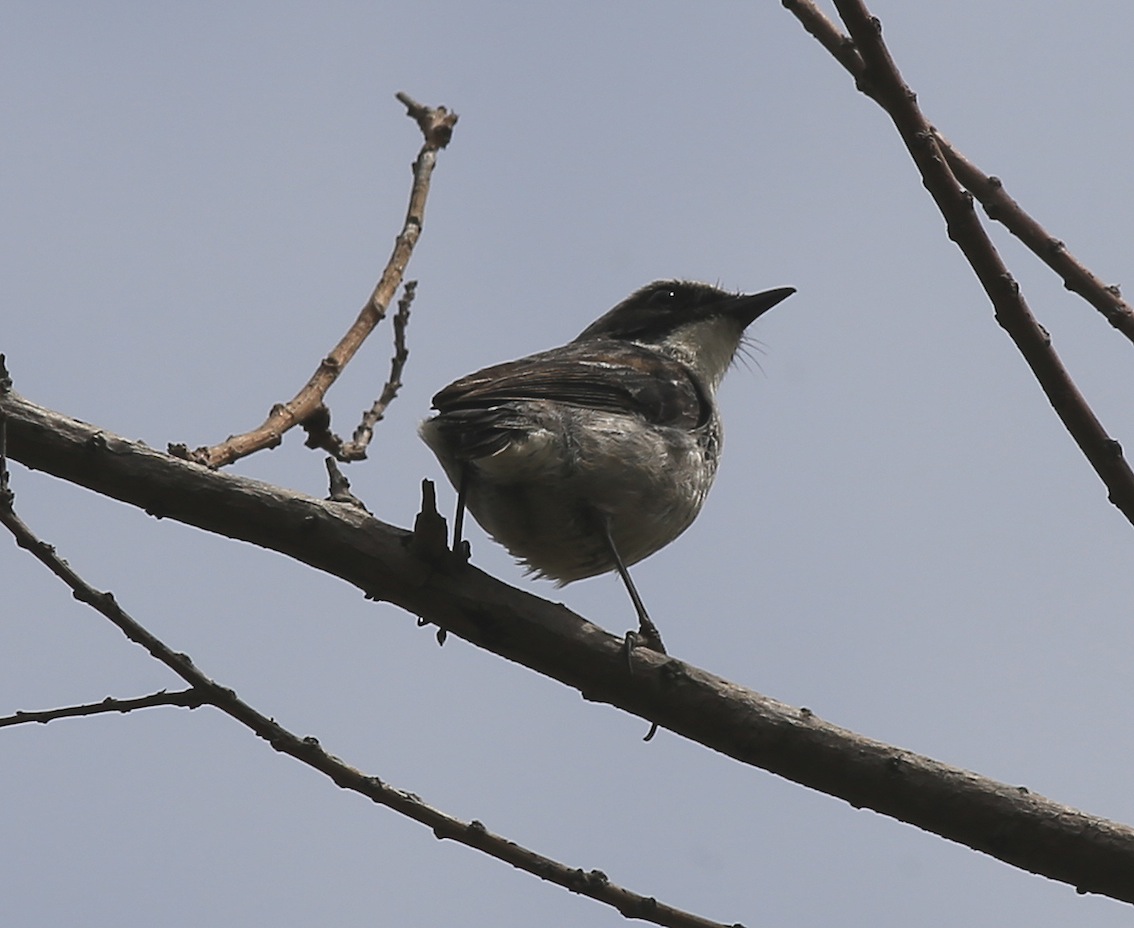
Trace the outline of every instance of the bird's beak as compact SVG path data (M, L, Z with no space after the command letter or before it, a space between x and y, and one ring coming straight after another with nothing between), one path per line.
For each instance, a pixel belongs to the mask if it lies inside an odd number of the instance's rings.
M754 294L740 294L732 298L719 308L722 314L730 315L742 323L743 328L747 326L764 313L796 292L795 288L785 287L768 290Z

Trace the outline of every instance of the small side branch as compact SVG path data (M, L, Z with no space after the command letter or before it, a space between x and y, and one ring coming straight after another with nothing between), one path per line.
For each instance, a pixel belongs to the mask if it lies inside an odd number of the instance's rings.
M328 473L329 487L328 500L349 504L369 514L369 510L361 500L351 492L349 481L338 467L334 458L327 458L325 462Z
M114 712L124 714L140 709L161 706L176 706L195 709L206 703L203 693L191 687L186 689L170 692L164 690L145 696L128 699L119 699L108 697L97 703L75 705L48 710L18 711L12 715L0 718L0 728L29 723L43 724L62 718L83 717Z
M311 420L314 427L329 427L329 413L323 403L325 395L369 335L382 319L401 282L422 228L426 201L438 151L448 143L458 116L442 106L434 109L421 106L404 94L399 94L398 99L403 102L425 135L425 140L413 167L413 182L405 221L385 269L369 299L348 331L323 359L310 379L290 401L275 405L259 427L212 446L191 450L184 444L171 444L168 451L175 456L217 469L262 449L279 446L284 432Z
M1066 288L1082 297L1100 312L1121 333L1134 343L1134 310L1122 297L1118 285L1107 285L1071 253L1063 242L1052 235L1007 193L1000 178L986 174L954 147L934 128L935 139L951 170L958 181L980 201L987 215L1005 226L1062 279Z
M387 409L402 387L402 375L408 356L405 334L409 322L411 306L415 295L416 281L408 281L403 290L403 294L398 304L398 309L393 318L394 348L389 377L378 398L370 409L362 417L360 424L349 442L343 443L336 456L342 461L352 461L364 459L376 425L384 416Z

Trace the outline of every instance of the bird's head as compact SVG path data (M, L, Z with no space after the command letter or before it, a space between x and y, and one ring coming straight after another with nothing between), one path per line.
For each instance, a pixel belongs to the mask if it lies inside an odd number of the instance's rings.
M795 292L794 288L777 288L753 294L734 294L704 283L672 280L655 281L636 291L585 329L573 342L612 340L629 342L661 351L693 370L709 388L715 391L736 353L745 330L756 318Z

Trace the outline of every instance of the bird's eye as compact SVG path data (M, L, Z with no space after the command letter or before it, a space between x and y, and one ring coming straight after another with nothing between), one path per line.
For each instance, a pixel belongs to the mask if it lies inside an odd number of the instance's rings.
M654 306L663 306L673 301L676 297L676 291L672 288L665 288L657 291L651 296L650 301Z

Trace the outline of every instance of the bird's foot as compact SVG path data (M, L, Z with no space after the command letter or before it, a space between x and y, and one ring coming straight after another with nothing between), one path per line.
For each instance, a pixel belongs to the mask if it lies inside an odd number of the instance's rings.
M633 674L633 651L637 648L645 648L663 654L667 653L656 625L647 617L643 616L638 631L628 631L625 636L623 649L629 674ZM643 740L648 742L656 735L658 728L657 723L651 723L650 729Z
M641 616L639 630L626 632L624 643L624 650L631 672L633 672L631 660L632 651L637 648L645 648L663 654L667 653L658 628L647 616Z

